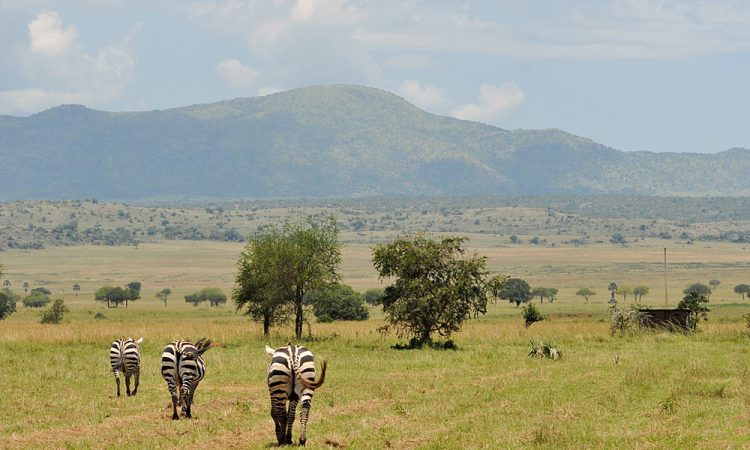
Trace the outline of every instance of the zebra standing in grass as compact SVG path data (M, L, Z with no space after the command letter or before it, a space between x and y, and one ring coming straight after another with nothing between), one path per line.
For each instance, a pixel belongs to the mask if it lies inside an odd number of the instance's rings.
M322 386L325 380L326 368L326 361L322 360L320 377L316 382L315 377L314 357L311 351L301 346L297 347L291 344L275 350L266 345L265 350L272 358L268 371L268 381L271 403L271 415L274 421L277 440L279 445L292 444L292 430L297 404L301 400L301 408L300 415L301 431L299 444L304 447L306 440L306 425L308 420L312 397L315 390Z
M167 384L172 397L173 409L172 420L178 420L177 407L179 405L186 418L191 418L191 406L194 393L199 383L205 375L205 363L201 355L211 347L211 341L203 338L194 343L184 340L177 340L167 345L163 350L161 364L161 373ZM179 385L179 396L177 390Z
M127 396L136 396L139 385L140 365L140 348L143 338L136 340L129 338L119 339L113 342L110 349L110 364L116 380L117 390L117 395L119 398L121 394L120 387L120 371L125 375L126 392ZM133 391L130 390L130 377L135 376L135 382Z

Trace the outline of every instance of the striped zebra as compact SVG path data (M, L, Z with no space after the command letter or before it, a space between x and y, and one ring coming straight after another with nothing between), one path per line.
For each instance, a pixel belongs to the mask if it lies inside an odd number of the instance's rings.
M186 418L191 418L191 406L194 393L199 383L205 375L205 363L201 355L210 348L211 341L203 338L194 343L184 340L177 340L167 345L163 350L161 362L161 373L167 384L172 398L173 408L172 420L178 420L177 408L178 404ZM179 385L179 396L177 389Z
M275 350L266 345L265 350L272 358L268 371L268 382L271 404L271 415L274 421L277 440L279 445L292 444L292 429L295 418L297 404L301 399L301 408L300 415L301 431L299 443L303 447L306 442L306 427L314 391L324 384L326 371L326 361L322 360L320 377L316 382L315 377L314 357L311 351L302 346L297 347L289 343L286 347L282 347Z
M119 398L121 394L120 385L120 371L125 375L126 392L127 396L136 396L139 385L140 365L140 346L143 340L142 337L137 340L126 338L115 340L111 345L109 354L110 360L110 364L116 380L117 392ZM130 388L130 381L131 375L135 377L135 385L132 394Z

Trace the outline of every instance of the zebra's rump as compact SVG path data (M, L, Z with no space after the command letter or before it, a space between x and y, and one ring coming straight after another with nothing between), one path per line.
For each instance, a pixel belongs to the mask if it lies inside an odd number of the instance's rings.
M135 372L140 366L140 348L137 342L132 339L128 338L126 339L119 339L113 342L110 348L109 357L110 355L110 364L113 371L121 370L127 374Z

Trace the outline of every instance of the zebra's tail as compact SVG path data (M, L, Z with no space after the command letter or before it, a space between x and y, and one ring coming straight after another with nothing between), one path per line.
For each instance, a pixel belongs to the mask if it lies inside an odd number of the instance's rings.
M321 370L318 379L314 381L310 381L300 375L296 363L293 363L293 369L296 377L304 387L308 389L315 390L319 388L324 384L325 380L327 364L326 360L321 360Z
M196 357L200 356L212 347L212 341L206 338L202 338L195 342L194 346L195 346L196 350L195 352L191 352L190 356Z

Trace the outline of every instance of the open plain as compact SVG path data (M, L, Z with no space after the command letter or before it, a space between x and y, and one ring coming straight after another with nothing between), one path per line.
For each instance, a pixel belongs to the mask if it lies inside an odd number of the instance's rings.
M742 316L750 311L750 304L731 291L734 285L747 281L750 252L740 244L673 245L669 248L668 305L675 306L688 282L722 280L711 299L709 319L695 335L649 332L623 337L610 335L606 285L612 280L622 286L647 285L652 290L642 302L655 307L664 305L663 241L645 239L632 246L592 245L583 247L498 245L492 235L470 235L469 246L487 256L492 270L526 279L533 286L557 287L560 293L554 303L537 304L548 319L524 329L519 308L504 302L493 304L487 314L469 322L453 337L458 350L396 350L397 337L376 332L384 323L378 307L371 307L371 319L361 322L311 323L305 344L329 363L328 380L314 397L308 432L308 447L361 448L743 448L750 440L750 336ZM241 244L204 241L166 241L130 246L78 246L1 252L0 260L15 291L24 283L47 287L71 309L62 325L39 325L39 311L22 308L0 324L0 358L3 362L1 441L8 448L263 448L275 445L265 374L268 362L261 328L231 306L194 308L183 301L184 295L209 285L231 291ZM207 375L197 390L193 420L170 421L171 405L167 388L159 373L159 352L170 339L205 337L222 344L206 353ZM141 387L137 396L117 398L107 356L109 343L118 336L144 337ZM370 264L370 247L344 232L343 281L360 290L383 285ZM94 300L93 290L106 284L121 285L134 280L143 282L142 298L126 307L110 308ZM527 358L531 338L554 342L564 355L560 361ZM272 329L271 346L285 345L293 334L291 325ZM573 294L581 286L598 292L588 304ZM153 295L167 286L173 290L166 307ZM77 295L70 288L75 282L82 287Z

